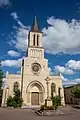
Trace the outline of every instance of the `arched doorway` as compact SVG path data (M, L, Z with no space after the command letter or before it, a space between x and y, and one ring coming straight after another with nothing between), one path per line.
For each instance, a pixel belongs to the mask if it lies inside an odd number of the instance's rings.
M28 85L27 90L27 100L30 104L31 105L39 105L43 103L44 101L44 88L42 84L38 81L33 81Z
M40 93L41 92L39 88L38 83L34 83L34 85L33 83L30 90L31 96L31 105L39 105L39 101Z

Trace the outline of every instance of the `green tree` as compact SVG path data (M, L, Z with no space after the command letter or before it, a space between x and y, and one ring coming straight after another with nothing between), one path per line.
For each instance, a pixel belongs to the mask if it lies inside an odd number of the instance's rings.
M22 98L20 98L20 90L18 89L15 91L14 89L14 97L12 99L11 95L7 100L7 106L10 107L15 107L13 108L21 107L23 102Z
M0 94L2 90L3 80L3 72L0 68Z
M2 99L2 95L3 89L2 91L3 79L3 72L0 67L0 106L1 104Z
M71 91L72 92L72 96L75 98L80 98L80 86L74 86Z
M17 107L21 107L23 102L22 98L20 98L20 90L18 88L15 92L14 90L14 97L13 98L16 103Z

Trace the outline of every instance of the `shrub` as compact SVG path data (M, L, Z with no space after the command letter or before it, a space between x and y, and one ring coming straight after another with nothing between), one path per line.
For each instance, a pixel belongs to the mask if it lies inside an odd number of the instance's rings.
M61 106L61 97L57 96L55 96L55 98L54 96L52 100L53 104L52 106L46 106L46 104L42 105L41 104L40 110L43 110L41 111L46 110L55 110L59 107L57 106Z
M61 98L62 97L57 96L53 97L53 100L52 100L54 108L55 108L55 110L59 107L57 106L61 106Z
M54 106L46 106L46 110L54 110Z
M9 107L13 107L13 99L10 95L8 99L7 97L7 106Z
M40 110L44 111L43 110L45 109L45 105L41 105Z
M41 105L40 110L43 110L41 111L46 110L54 110L54 106L49 106Z

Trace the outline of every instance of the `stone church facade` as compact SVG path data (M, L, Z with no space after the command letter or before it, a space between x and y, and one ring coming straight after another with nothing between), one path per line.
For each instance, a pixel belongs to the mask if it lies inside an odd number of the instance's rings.
M28 56L23 59L21 69L21 74L9 74L7 71L6 76L6 81L5 86L3 91L2 106L6 106L6 101L9 96L13 96L13 90L14 86L19 88L21 92L21 95L23 99L23 106L32 105L40 105L44 104L46 97L47 99L47 91L50 98L51 98L51 94L56 95L60 95L62 97L61 101L62 105L65 105L64 98L64 92L62 84L62 80L60 75L58 76L50 76L49 73L48 61L45 57L44 59L44 49L42 43L42 36L43 36L42 32L39 31L37 21L35 16L35 21L34 19L33 23L30 33L29 31L28 40ZM47 89L47 85L46 83L48 78L49 82L48 80L48 87L49 85L48 92Z

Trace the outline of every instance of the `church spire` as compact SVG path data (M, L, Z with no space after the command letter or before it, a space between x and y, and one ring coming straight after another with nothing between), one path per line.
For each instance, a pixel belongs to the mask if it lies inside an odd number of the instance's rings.
M36 16L35 17L35 18L33 22L33 24L31 30L33 32L38 32L38 24Z

